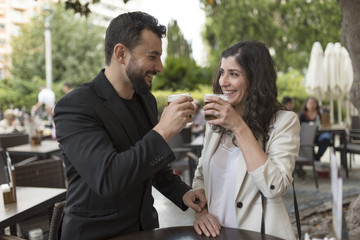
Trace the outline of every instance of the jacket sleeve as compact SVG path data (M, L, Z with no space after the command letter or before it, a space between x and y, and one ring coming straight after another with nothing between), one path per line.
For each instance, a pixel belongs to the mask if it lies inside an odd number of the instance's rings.
M299 120L295 113L288 111L284 111L278 115L266 146L266 153L268 158L265 164L257 169L249 173L249 174L255 183L266 198L275 198L280 197L286 193L289 186L291 186L293 179L292 175L295 165L295 161L298 155L300 144L300 127Z
M58 142L60 147L65 154L65 161L71 162L67 168L67 175L71 178L80 178L95 192L101 197L110 201L114 201L127 193L128 191L137 187L162 169L170 162L174 159L174 155L170 148L161 136L156 132L152 130L149 132L133 146L129 142L122 151L118 151L115 146L100 116L84 98L77 97L71 93L63 98L56 104L54 118ZM124 131L118 130L122 126L118 126L116 130L120 136L119 141L127 141L128 137Z

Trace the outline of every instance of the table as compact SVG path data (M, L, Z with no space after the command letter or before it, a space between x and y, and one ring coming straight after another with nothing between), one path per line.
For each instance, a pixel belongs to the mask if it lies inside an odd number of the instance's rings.
M46 159L50 157L50 155L56 153L60 152L59 144L57 141L53 140L42 140L40 145L32 145L29 143L12 147L7 148L7 152L11 155L24 155L22 156L36 155L42 158L42 159Z
M51 188L29 187L23 187L17 186L16 189L17 201L18 202L4 205L3 198L1 195L0 202L0 231L9 226L11 227L11 234L16 236L16 228L13 227L19 222L31 216L44 209L51 207L56 203L65 200L66 196L66 189L60 188Z
M339 135L340 140L340 144L345 143L346 139L346 130L345 132L346 127L343 125L332 125L329 127L324 127L320 126L318 129L318 133L327 132L329 132L333 134L334 135ZM345 152L341 152L340 158L341 164L344 167L347 179L349 176L349 174L347 162L347 156Z
M142 239L151 240L159 239L166 240L204 240L215 239L211 237L207 237L203 235L198 235L192 226L182 226L178 227L162 228L152 230L142 231L128 234L120 237L113 238L110 240L144 240ZM232 240L236 239L253 240L283 240L280 238L268 235L264 235L260 233L246 230L222 227L220 235L215 240Z

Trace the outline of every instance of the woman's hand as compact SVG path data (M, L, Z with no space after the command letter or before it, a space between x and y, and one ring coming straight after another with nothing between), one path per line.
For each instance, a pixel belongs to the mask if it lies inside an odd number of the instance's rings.
M210 102L206 104L203 108L205 116L206 115L212 115L216 117L217 119L209 121L208 120L209 124L218 125L219 125L231 131L232 131L238 127L243 121L243 120L240 115L234 108L232 105L220 98L215 96L210 96L206 98L210 101Z
M195 213L194 229L200 236L203 232L203 234L208 237L212 236L213 237L219 236L221 228L220 224L216 217L211 214L209 214L207 209L205 206L200 213Z

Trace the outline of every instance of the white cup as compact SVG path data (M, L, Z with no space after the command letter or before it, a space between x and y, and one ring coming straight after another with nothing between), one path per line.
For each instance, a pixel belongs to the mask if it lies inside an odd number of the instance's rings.
M210 96L215 96L220 98L224 100L224 101L228 101L228 96L227 96L223 94L204 94L204 105L205 105L211 102L206 98ZM207 121L217 119L217 117L213 115L205 115L205 120Z

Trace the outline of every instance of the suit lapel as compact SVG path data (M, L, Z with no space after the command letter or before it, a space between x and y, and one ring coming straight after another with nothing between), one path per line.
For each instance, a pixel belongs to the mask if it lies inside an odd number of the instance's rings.
M135 122L131 116L131 114L125 105L122 100L118 95L115 90L106 77L102 70L94 80L94 85L93 89L98 96L104 100L104 106L110 110L120 122L128 137L131 141L133 145L140 139Z

